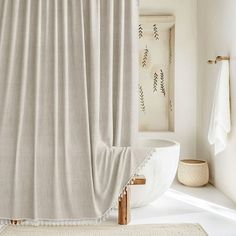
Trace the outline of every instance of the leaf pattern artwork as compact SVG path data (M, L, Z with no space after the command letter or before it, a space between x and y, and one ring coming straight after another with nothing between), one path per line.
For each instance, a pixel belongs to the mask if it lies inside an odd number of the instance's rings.
M145 50L144 48L144 53L142 62L142 66L143 68L146 67L149 54L149 49L148 51L147 44Z
M155 72L153 76L153 92L157 92L158 90L158 74Z
M143 90L142 85L139 84L139 93L140 107L141 111L145 113L146 108L145 107L144 96L144 94Z
M159 36L158 29L156 24L154 24L153 27L153 36L155 40L159 40Z
M171 30L170 28L169 35L169 50L170 48L169 53L169 64L172 64L172 42L171 44L172 40L172 35Z
M166 93L165 86L165 81L163 80L165 80L163 71L161 68L160 73L160 88L161 92L165 97Z
M170 110L172 113L173 109L172 100L170 98L169 103Z
M141 24L139 24L138 32L139 38L139 39L143 37L143 29Z

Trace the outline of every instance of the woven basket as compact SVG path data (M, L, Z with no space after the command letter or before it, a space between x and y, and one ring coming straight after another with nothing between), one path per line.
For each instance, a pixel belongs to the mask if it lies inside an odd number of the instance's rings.
M185 159L186 160L182 160L179 162L178 173L178 178L179 182L187 186L196 187L198 187L203 186L207 184L209 180L209 170L207 161L203 160Z

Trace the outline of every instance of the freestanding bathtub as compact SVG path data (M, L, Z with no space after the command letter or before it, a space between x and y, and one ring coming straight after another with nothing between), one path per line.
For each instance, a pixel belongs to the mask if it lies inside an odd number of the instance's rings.
M150 203L162 195L169 188L173 181L175 177L178 165L180 149L180 144L174 141L166 140L156 140L144 139L139 141L138 146L141 147L153 147L155 150L151 158L147 164L143 168L140 174L144 175L146 178L146 185L135 185L131 186L131 206L132 208L144 206Z

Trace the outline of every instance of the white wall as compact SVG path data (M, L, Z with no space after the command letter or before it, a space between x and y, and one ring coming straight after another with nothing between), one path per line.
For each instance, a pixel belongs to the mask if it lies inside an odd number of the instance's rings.
M197 148L197 154L199 158L204 158L208 160L210 164L211 174L211 181L221 190L236 202L236 13L236 0L198 0L198 14L199 56L199 73L198 96L198 125ZM232 130L227 149L221 154L217 156L213 156L211 153L212 150L207 141L207 134L213 98L214 91L216 83L217 65L209 65L205 62L209 59L213 58L218 55L231 55L231 94Z
M194 158L196 155L196 109L197 99L196 95L197 87L197 0L140 0L140 13L147 15L174 15L176 19L176 26L175 63L175 132L157 133L148 133L142 135L153 138L168 138L176 140L181 143L181 158Z

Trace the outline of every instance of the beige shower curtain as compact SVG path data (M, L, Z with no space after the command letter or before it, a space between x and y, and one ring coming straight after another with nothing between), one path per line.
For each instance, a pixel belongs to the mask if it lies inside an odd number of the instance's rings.
M117 198L124 187L146 158L150 150L133 148L137 126L136 96L138 75L137 60L137 0L0 0L0 217L3 223L8 223L9 219L26 219L30 222L57 224L74 224L101 220L117 202Z

